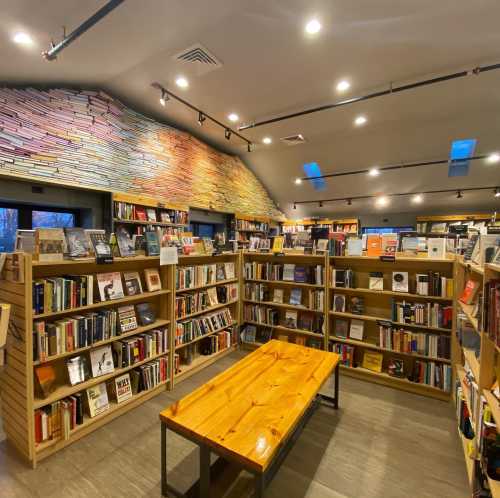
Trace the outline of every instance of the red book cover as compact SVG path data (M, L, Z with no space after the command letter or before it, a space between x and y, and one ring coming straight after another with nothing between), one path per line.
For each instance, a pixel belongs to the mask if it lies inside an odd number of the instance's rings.
M34 422L35 428L35 442L39 444L42 440L42 432L41 423L42 425L41 416L41 411L36 409L35 414L35 424Z
M479 282L472 280L467 280L466 284L462 293L459 299L464 304L468 305L472 304L477 293L479 289Z
M147 221L146 211L144 207L136 207L135 210L135 219L141 221Z

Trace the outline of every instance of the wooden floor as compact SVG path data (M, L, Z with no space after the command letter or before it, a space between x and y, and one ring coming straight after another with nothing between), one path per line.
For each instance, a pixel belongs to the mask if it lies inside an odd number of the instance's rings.
M267 498L403 498L468 498L465 464L451 405L437 401L348 378L341 377L340 411L336 412L328 408L320 408L313 416L268 489ZM165 393L153 399L44 461L34 471L21 461L0 434L0 497L7 498L44 497L48 498L99 497L160 497L159 411L227 367L245 353L235 352L180 384L173 393ZM168 439L169 448L168 465L172 482L181 490L187 489L197 474L198 453L193 445L169 432ZM251 482L249 476L242 474L229 490L216 494L228 498L242 498L251 495Z

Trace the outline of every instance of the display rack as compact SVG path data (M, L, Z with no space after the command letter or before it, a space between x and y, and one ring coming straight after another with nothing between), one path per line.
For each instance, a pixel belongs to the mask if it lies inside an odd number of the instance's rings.
M150 398L171 387L172 375L172 356L169 351L124 368L115 368L114 373L92 378L74 386L69 385L66 361L70 356L87 355L91 349L155 329L168 329L169 345L172 345L172 301L174 286L174 270L172 266L160 266L158 257L115 258L113 264L97 265L93 259L55 262L35 262L28 253L22 259L23 282L16 283L5 280L0 280L0 298L12 304L13 317L16 333L12 335L7 348L8 360L2 380L1 388L2 402L5 409L3 413L4 430L9 440L32 465L79 439ZM85 417L83 423L74 427L67 439L55 438L36 444L35 439L34 415L36 410L78 392L107 381L111 381L116 377L160 356L166 356L170 367L167 380L149 390L143 390L120 404L115 403L108 389L109 409L93 418ZM71 352L47 357L41 361L34 361L34 347L33 322L40 320L50 322L62 318L105 309L115 309L124 304L136 304L149 302L156 314L155 321L148 325ZM71 275L84 275L113 272L136 271L141 275L146 268L158 268L163 289L157 291L128 296L115 300L98 302L77 308L71 308L60 311L35 314L33 302L32 282L39 279ZM51 364L55 373L55 389L45 398L39 397L39 392L35 388L34 369L43 364ZM94 302L99 297L95 291Z
M483 213L478 214L467 214L445 215L423 216L416 216L417 227L416 228L417 232L428 233L444 233L449 231L450 224L470 222L479 223L488 223L492 218L491 214Z

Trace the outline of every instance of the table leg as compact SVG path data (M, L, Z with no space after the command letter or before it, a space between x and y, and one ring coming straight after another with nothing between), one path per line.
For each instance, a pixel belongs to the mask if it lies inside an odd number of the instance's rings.
M254 481L254 498L263 498L264 496L264 475L263 473L261 474L255 474Z
M167 428L165 423L161 422L161 490L162 496L167 496L167 468L166 447L166 438Z
M335 394L334 403L334 408L338 410L339 402L339 363L337 363L335 370L334 390Z
M209 498L210 494L210 471L211 473L210 464L210 450L207 445L201 444L199 447L199 455L200 477L199 494L200 498Z

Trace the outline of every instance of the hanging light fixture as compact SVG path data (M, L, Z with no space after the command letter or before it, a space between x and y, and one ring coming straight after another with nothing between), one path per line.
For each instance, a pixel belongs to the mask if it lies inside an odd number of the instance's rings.
M228 129L226 129L225 132L225 138L228 140L230 140L231 136L231 131Z
M200 110L198 118L198 123L201 127L206 119L206 117Z

